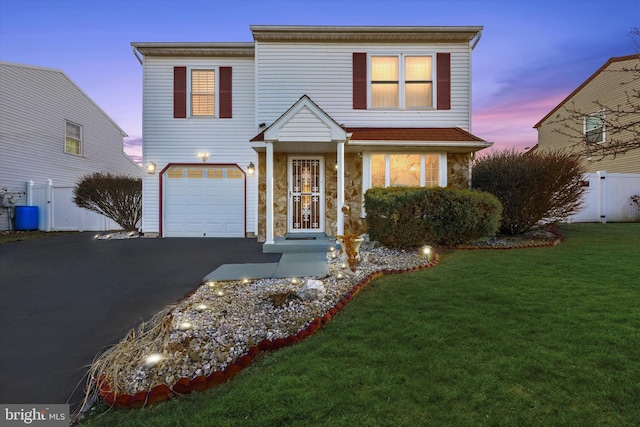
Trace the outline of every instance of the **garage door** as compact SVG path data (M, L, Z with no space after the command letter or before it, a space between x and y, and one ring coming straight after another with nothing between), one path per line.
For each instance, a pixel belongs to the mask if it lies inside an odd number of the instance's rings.
M163 236L168 237L245 237L245 177L243 172L235 166L193 166L171 166L164 174L164 189L163 193L164 211Z

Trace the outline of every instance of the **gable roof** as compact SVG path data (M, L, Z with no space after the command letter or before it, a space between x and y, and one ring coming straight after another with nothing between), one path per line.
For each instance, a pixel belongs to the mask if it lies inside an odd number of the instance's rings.
M5 66L13 67L21 69L29 70L33 70L45 72L56 73L60 74L74 87L85 97L108 119L121 133L123 137L127 137L128 135L101 107L78 86L65 72L59 69L58 69L14 63L10 62L0 61L0 65Z
M559 109L575 95L579 92L589 83L613 63L618 62L636 59L640 60L640 56L637 54L630 55L618 57L612 57L601 67L587 79L564 99L554 108L537 123L532 127L536 128L540 127L544 121L552 115Z
M311 99L305 94L298 99L290 108L268 127L257 136L252 139L251 142L281 140L285 142L286 138L282 138L280 131L284 129L301 114L307 113L312 116L312 120L318 125L325 130L325 135L318 140L318 136L311 136L309 141L315 140L328 142L331 141L345 141L348 136L344 128L340 125Z

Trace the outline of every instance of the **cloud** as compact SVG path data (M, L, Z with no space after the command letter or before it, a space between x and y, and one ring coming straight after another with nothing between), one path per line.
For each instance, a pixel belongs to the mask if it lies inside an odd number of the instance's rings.
M138 164L142 164L142 138L138 137L129 137L124 139L123 144L124 152L130 157Z
M545 94L539 94L535 89L528 94L500 99L493 104L480 107L473 115L473 133L486 140L494 143L492 150L500 150L509 148L522 149L534 146L537 142L537 131L532 127L559 103L568 94L563 91L557 91Z

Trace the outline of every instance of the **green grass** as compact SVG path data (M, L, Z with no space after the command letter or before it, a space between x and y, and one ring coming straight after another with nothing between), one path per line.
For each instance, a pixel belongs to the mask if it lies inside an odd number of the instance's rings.
M317 334L296 345L262 356L253 365L222 386L139 410L111 410L84 423L99 426L315 426L626 426L639 425L640 411L640 224L586 224L561 227L568 239L558 247L536 249L459 251L444 256L436 268L414 273L384 277L374 281Z

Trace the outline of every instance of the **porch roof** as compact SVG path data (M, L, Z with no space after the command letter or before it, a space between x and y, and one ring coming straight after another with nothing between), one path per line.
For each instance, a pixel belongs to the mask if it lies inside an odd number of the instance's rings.
M347 151L360 151L364 149L380 149L401 150L421 148L442 149L453 152L465 152L476 151L489 147L493 144L458 127L448 128L396 128L386 127L382 128L370 127L344 127L346 133L351 135L346 144ZM263 151L265 140L265 129L253 138L251 140L256 151ZM327 152L336 151L333 143L331 148L326 144L322 144L322 148L327 149ZM313 144L320 148L320 144ZM296 146L300 147L299 142Z

